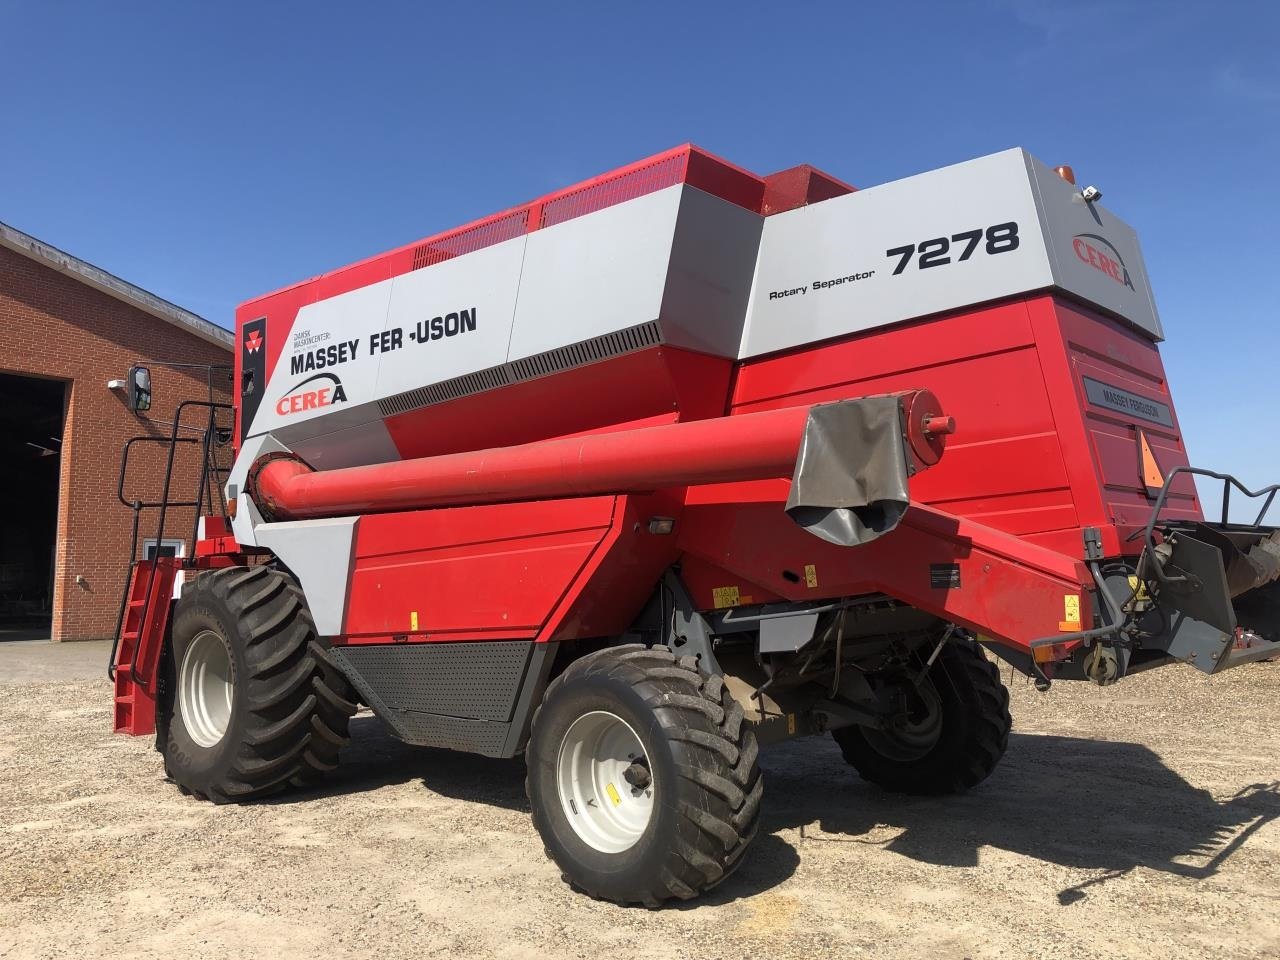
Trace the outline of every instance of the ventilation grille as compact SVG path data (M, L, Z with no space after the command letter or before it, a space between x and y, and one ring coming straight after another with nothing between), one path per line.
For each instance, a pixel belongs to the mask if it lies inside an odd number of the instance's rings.
M401 393L378 401L382 416L393 416L431 405L440 403L629 353L662 343L660 329L656 320L502 365Z
M513 381L519 382L635 351L661 342L659 327L656 320L643 324L512 362L508 365Z
M543 201L537 228L551 226L649 194L684 181L689 154L686 149L600 178Z
M414 389L379 401L379 407L383 416L390 416L407 412L418 408L451 400L507 385L511 382L506 365L480 371L438 383Z
M412 271L422 268L525 235L528 221L528 208L521 208L485 219L475 224L428 239L414 248Z

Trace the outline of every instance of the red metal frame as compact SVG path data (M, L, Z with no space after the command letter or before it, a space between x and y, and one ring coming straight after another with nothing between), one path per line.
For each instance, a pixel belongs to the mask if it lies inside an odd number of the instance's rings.
M180 573L182 561L178 558L158 557L155 561L154 585L148 594L153 561L136 561L131 568L129 590L114 667L114 730L132 735L146 735L154 732L159 658L168 629L170 608L176 578Z

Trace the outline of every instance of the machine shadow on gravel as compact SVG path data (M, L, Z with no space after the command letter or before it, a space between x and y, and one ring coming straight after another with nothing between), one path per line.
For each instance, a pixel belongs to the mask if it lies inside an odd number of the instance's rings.
M762 753L767 789L760 833L742 869L704 897L683 906L726 903L771 889L795 873L808 843L841 842L873 845L915 860L941 866L976 867L982 847L994 847L1069 868L1101 871L1100 876L1057 892L1064 906L1086 898L1090 888L1141 867L1192 879L1209 878L1256 830L1280 816L1280 783L1242 785L1234 795L1220 799L1184 780L1147 747L1132 743L1014 733L1003 765L981 786L962 796L942 799L902 797L861 782L840 759L836 746L825 737L793 741ZM270 803L306 802L318 795L343 795L414 781L443 796L526 813L523 762L491 759L460 752L408 746L392 738L375 718L363 715L351 723L356 748L319 792L285 793ZM777 833L800 828L799 849Z
M308 803L316 798L367 792L383 786L420 781L424 787L443 796L488 804L495 807L527 813L529 808L524 791L524 765L521 759L496 759L465 752L408 745L392 737L378 719L365 713L350 720L351 743L344 749L341 765L319 787L307 790L292 790L270 796L265 802L273 804Z
M829 742L814 739L795 741L763 757L767 788L765 829L801 827L806 841L867 843L922 862L943 866L976 867L981 847L991 846L1068 868L1105 871L1102 875L1058 892L1059 903L1069 905L1087 897L1087 888L1142 867L1196 880L1208 878L1258 829L1280 816L1280 781L1243 785L1231 796L1220 799L1184 780L1147 747L1132 743L1012 733L1005 761L984 784L964 796L941 799L898 796L850 779Z
M494 759L464 752L407 745L393 738L375 717L364 715L353 718L349 727L353 742L343 757L342 764L320 788L303 791L289 791L264 799L264 804L312 803L316 798L366 792L388 785L420 782L424 788L445 797L528 814L529 806L524 790L525 767L522 759ZM766 822L754 842L745 864L726 881L694 901L669 903L673 908L723 904L768 891L788 879L800 864L799 853L790 843L774 834Z

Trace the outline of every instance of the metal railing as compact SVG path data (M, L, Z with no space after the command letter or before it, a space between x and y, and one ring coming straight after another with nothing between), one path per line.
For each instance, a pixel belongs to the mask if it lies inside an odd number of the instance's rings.
M127 565L107 672L108 678L114 680L116 673L116 661L130 598L130 588L134 567L139 563L138 550L142 513L147 510L158 510L155 541L156 548L150 559L147 587L140 613L144 621L154 592L169 509L193 509L190 543L194 553L202 507L208 506L208 514L227 517L227 507L221 486L215 479L227 470L217 464L216 450L230 440L230 429L218 426L217 412L234 410L231 404L205 400L186 400L179 403L174 412L169 436L142 435L126 439L122 452L117 491L119 501L133 511L130 557ZM161 495L158 500L128 499L124 493L130 457L136 445L148 443L168 444ZM175 460L178 448L183 444L200 445L200 464L194 497L189 500L171 500ZM181 436L183 413L189 409L207 410L207 420L199 436ZM137 683L136 658L139 644L135 644L129 668L130 679ZM183 569L191 565L193 557L182 558ZM219 439L225 431L228 440Z

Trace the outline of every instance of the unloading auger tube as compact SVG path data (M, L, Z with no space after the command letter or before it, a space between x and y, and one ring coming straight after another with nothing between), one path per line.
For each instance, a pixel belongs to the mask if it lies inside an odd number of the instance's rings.
M249 471L247 491L265 515L275 520L296 520L442 507L594 495L646 492L665 488L791 476L793 485L786 511L800 524L831 542L854 544L893 527L907 507L906 478L937 461L955 424L931 392L923 390L620 431L397 462L318 471L297 457L278 453L266 455Z

